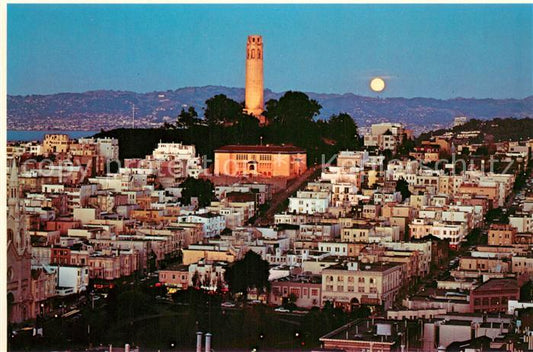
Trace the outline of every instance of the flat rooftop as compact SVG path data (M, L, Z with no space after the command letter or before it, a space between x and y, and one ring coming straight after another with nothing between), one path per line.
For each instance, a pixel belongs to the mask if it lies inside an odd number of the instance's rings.
M306 150L302 149L302 148L290 145L227 145L219 148L215 150L215 153L229 153L233 152L240 153L262 153L266 154L271 153L292 154L299 153L306 153Z
M357 320L343 326L321 337L320 340L326 339L352 341L370 341L394 344L399 340L398 333L404 331L404 325L396 321L381 319L376 319L372 321L369 319L360 319L362 320Z

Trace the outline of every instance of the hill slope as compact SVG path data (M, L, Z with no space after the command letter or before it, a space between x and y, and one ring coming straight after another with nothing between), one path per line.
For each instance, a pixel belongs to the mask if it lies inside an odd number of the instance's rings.
M135 123L137 127L157 126L164 121L174 121L176 116L184 105L194 106L201 116L205 100L217 94L224 94L239 102L244 100L244 89L215 86L191 87L168 91L141 93L122 91L93 91L82 93L65 93L49 95L7 96L8 129L80 129L91 130L103 128L131 127L133 123L132 118L132 109L135 105ZM447 127L455 116L466 116L470 118L487 119L498 117L533 117L533 96L523 99L473 99L459 98L444 100L428 98L377 98L360 96L352 94L323 94L308 92L309 97L317 100L322 106L320 118L326 118L340 112L347 112L355 118L358 124L362 126L381 121L397 121L413 126L423 126L427 128ZM284 93L276 93L266 89L265 94L265 101L278 98Z

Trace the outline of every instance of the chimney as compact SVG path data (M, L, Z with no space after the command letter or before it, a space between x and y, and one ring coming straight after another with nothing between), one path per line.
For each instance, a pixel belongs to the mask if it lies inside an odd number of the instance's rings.
M195 333L197 334L197 339L196 352L202 352L202 332L197 331L199 332Z
M211 338L212 334L210 333L206 333L205 338L205 352L211 352Z

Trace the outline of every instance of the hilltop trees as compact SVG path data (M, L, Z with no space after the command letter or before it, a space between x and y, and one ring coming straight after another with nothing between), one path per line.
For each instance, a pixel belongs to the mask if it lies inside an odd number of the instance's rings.
M310 99L305 93L288 91L278 100L269 100L266 105L266 110L264 113L271 125L269 128L275 143L285 143L289 141L293 144L303 147L311 146L316 146L316 141L321 138L317 132L316 127L313 119L320 113L321 106L317 101Z
M353 119L349 114L345 113L340 113L340 114L332 116L327 123L328 133L328 137L336 141L336 146L340 149L352 149L360 147L361 143L359 139L358 131L358 127Z
M211 98L206 101L205 116L207 123L211 126L221 124L233 123L239 120L239 119L243 114L243 106L237 102L229 98L223 94L218 94Z
M191 106L186 110L182 108L182 109L179 115L178 115L176 124L178 127L182 127L189 128L196 124L200 122L200 120L196 111L194 107Z
M310 121L319 114L320 110L322 107L316 100L310 99L305 93L299 92L288 91L277 101L275 100L269 100L266 105L266 110L265 115L269 120L270 122L287 126L297 124L306 121Z
M322 120L315 121L322 107L317 101L308 97L305 93L288 91L278 100L272 99L267 102L265 114L270 124L266 129L267 141L278 144L285 143L290 143L307 149L309 161L319 162L323 154L327 159L340 150L347 149L354 149L360 147L360 142L356 123L350 115L345 113L334 115L328 121Z
M357 126L352 116L346 113L335 115L328 120L316 120L321 108L320 104L303 93L289 91L277 100L272 99L267 102L264 114L269 123L263 127L259 125L258 119L243 112L243 105L222 94L217 95L207 100L203 119L199 118L194 106L183 109L177 117L176 128L144 129L121 129L100 133L98 137L108 136L120 139L120 158L144 157L152 152L158 142L178 142L195 145L199 154L207 156L208 160L213 160L214 150L224 145L233 144L259 144L261 140L265 144L291 144L307 149L307 159L309 164L321 162L323 156L326 161L341 150L360 148L361 143Z

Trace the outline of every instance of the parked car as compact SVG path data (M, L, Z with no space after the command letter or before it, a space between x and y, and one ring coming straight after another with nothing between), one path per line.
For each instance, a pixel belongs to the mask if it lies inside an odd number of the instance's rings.
M277 308L276 307L275 312L287 313L291 311L290 310L285 308L281 306Z
M232 302L223 302L221 305L221 307L226 308L232 308L236 307L236 304Z

